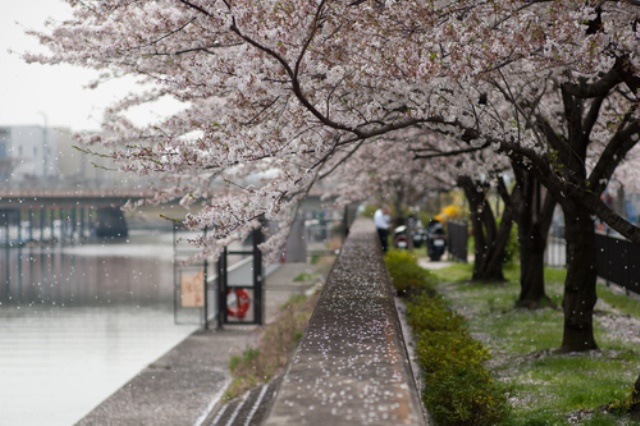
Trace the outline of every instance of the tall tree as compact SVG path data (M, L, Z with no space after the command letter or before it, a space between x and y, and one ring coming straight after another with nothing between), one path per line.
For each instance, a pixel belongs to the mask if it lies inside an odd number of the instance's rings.
M551 225L553 213L556 203L552 195L541 187L540 181L532 174L515 164L514 171L516 178L516 185L520 199L514 203L515 215L518 226L518 237L520 257L520 283L521 291L517 302L517 306L533 309L549 305L551 301L545 292L544 273L544 257L548 233Z
M462 188L469 203L470 215L475 251L474 267L472 281L504 281L503 266L506 246L512 226L513 218L511 209L505 209L500 225L496 225L496 219L487 199L486 195L489 185L467 175L458 177L457 183Z
M127 97L110 109L105 125L113 136L89 138L95 142L118 143L128 147L113 154L125 169L144 174L157 173L175 183L159 192L158 199L181 195L184 203L205 197L205 208L185 220L193 228L213 227L210 244L225 243L239 231L248 232L261 216L288 221L295 205L337 158L346 158L369 141L410 128L426 128L467 142L472 148L489 144L538 178L562 207L566 217L569 268L564 297L565 327L562 349L567 351L596 349L592 323L596 270L583 265L594 265L593 213L633 241L640 242L640 231L614 212L598 197L617 166L637 142L640 130L637 93L638 77L637 8L632 1L559 0L518 2L513 0L438 2L325 1L267 0L261 2L181 0L104 0L98 3L69 0L75 17L53 27L53 32L37 35L53 51L50 56L30 55L26 58L48 63L66 62L104 70L102 80L130 73L155 86L143 93ZM148 128L136 128L124 115L127 109L168 95L185 102L185 110ZM265 172L271 178L260 185L245 184L244 177ZM225 196L213 191L210 182L225 182L230 190Z

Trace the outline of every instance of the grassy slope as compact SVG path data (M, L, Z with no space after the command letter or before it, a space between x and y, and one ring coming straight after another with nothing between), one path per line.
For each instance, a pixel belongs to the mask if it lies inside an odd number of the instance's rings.
M561 309L544 308L535 312L514 308L519 289L517 271L507 271L509 282L492 284L470 284L465 281L471 276L471 266L459 264L442 270L433 271L440 281L438 289L455 309L469 319L469 329L492 351L491 366L497 376L511 387L513 394L511 399L513 410L509 419L509 425L566 424L577 417L580 424L628 424L623 420L595 412L589 416L580 416L607 403L627 396L640 370L638 346L613 337L600 325L599 316L618 311L640 316L640 301L613 292L602 285L597 290L602 301L596 306L595 331L601 350L594 353L559 355L552 351L561 344L563 317ZM546 271L546 292L557 305L561 305L564 270L550 269Z

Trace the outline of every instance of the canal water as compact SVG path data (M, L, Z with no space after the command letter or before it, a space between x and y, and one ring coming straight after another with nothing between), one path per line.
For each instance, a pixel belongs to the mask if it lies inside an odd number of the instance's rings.
M0 425L73 425L146 366L177 344L197 328L197 324L175 325L174 320L173 281L173 234L145 233L132 235L129 240L69 247L0 248Z

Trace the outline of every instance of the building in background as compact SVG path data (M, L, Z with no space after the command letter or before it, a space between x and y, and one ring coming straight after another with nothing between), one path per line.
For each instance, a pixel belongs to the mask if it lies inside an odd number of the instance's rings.
M68 184L75 184L83 186L99 186L107 184L114 185L118 180L123 178L123 174L113 171L116 167L112 160L107 158L91 155L78 149L79 142L73 136L71 129L67 128L56 128L51 130L58 136L57 153L58 179L65 181ZM101 147L91 147L92 151L97 151Z
M57 133L47 127L31 125L32 126L8 126L0 127L0 179L4 181L10 180L15 181L55 178L58 174L57 165Z
M35 184L42 186L86 187L114 186L128 184L122 181L131 177L113 171L115 167L112 161L107 158L89 155L76 148L78 144L70 128L53 128L34 125L22 125L20 126L0 126L0 181L20 186Z

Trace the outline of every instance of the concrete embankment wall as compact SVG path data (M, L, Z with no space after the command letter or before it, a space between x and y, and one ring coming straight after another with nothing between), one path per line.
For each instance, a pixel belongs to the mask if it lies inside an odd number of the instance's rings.
M328 278L320 299L288 369L266 421L265 425L337 425L342 424L393 425L420 425L425 424L394 301L390 279L384 264L381 248L372 221L359 218L351 228L350 234Z

